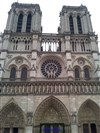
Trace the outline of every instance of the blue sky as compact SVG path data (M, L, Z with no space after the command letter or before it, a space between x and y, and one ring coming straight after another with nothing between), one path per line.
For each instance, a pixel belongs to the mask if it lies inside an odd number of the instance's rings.
M59 14L61 10L63 5L72 6L80 6L81 4L87 6L88 9L91 15L91 19L93 28L93 30L97 35L98 33L98 41L100 41L100 27L99 29L100 21L99 15L100 11L99 0L94 0L96 1L92 0L18 0L19 3L30 3L34 4L38 3L39 4L42 11L42 20L43 32L48 33L57 33L57 29L59 25ZM6 26L6 25L8 14L9 9L10 11L11 5L13 2L17 2L17 0L13 1L15 0L1 0L0 9L0 32L3 32ZM99 44L100 46L100 43Z

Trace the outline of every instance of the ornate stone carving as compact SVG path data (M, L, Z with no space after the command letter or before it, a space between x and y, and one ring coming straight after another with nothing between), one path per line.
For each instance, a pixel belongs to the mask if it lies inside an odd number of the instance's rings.
M55 60L51 59L48 59L50 60L46 60L43 64L42 63L41 70L44 76L46 76L48 78L55 78L59 76L62 70L62 68L59 62Z
M33 117L33 113L31 112L27 112L27 125L32 125L33 121L32 123Z
M19 82L15 83L12 82L8 83L5 84L5 83L0 84L2 87L0 95L17 95L15 94L20 95L20 94L24 95L31 94L37 95L50 94L56 94L54 95L62 94L66 95L71 94L78 94L82 95L86 94L90 95L93 94L91 95L95 94L93 95L98 94L100 94L100 85L98 81L97 83L91 82L79 82L81 83L74 81L76 82L70 81L70 83L68 82L62 82L64 83L58 82L56 85L56 83L52 81L53 82L49 82L49 84L45 82L33 82L21 83L20 87L19 84Z
M17 57L15 61L16 64L21 65L23 62L23 58L21 57Z
M19 106L12 102L10 103L6 106L5 105L4 109L2 109L1 113L0 111L1 115L0 113L0 118L1 122L0 122L3 128L4 127L6 126L7 127L24 127L25 123L23 113Z
M61 117L56 110L53 110L55 109L51 107L47 109L43 116L43 120L41 121L46 122L52 122L50 123L55 122L60 122L61 118Z
M79 58L81 59L77 59L79 60L77 61L79 65L83 66L85 64L85 60L83 58Z
M13 55L9 55L8 53L7 58L9 59L13 57Z
M28 57L26 58L31 59L32 55L30 54L26 56Z
M76 112L72 112L71 116L71 120L72 124L76 124Z
M32 35L31 37L29 36L14 36L10 38L10 42L15 44L16 42L19 43L23 43L27 44L28 42L28 44L31 43L32 43Z

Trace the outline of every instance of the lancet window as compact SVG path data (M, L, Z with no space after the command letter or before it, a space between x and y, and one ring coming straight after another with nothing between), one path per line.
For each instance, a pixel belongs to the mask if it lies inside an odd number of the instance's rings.
M82 34L82 28L80 16L77 16L77 19L78 31L79 34Z
M11 80L15 80L16 76L16 68L14 67L12 67L10 73L10 78Z
M22 28L23 18L23 14L21 13L18 18L17 28L16 32L21 32Z
M73 18L71 14L69 17L70 30L71 34L74 34L74 29Z
M26 80L27 78L27 68L25 67L23 67L21 71L21 80Z
M31 25L32 15L30 14L28 14L27 18L26 31L26 32L30 32L31 30Z

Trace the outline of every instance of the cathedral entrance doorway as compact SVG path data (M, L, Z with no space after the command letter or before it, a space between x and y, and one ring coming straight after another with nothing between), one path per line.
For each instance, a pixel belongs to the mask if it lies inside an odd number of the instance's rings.
M39 133L63 133L67 132L70 133L70 123L69 114L66 108L62 102L58 99L52 96L51 96L47 98L41 103L40 104L37 109L34 117L34 132Z
M100 115L99 116L99 111L100 111L99 107L96 103L91 100L88 100L84 102L81 106L78 113L78 121L80 125L79 128L79 133L99 133L100 132L99 121L100 123L99 119Z
M40 133L64 133L65 131L64 124L62 123L42 123L44 124L40 124Z

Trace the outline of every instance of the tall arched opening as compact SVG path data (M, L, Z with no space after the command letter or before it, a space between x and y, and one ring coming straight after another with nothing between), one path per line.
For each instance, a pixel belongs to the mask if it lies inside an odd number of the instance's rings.
M3 108L0 112L0 127L1 133L24 133L25 129L25 120L23 112L19 106L13 102L10 103L4 107Z
M68 111L65 106L61 101L56 98L52 96L51 96L47 98L41 103L40 104L36 110L34 117L34 133L56 133L54 132L59 133L70 133L70 120Z
M79 129L79 133L99 133L100 131L99 122L100 124L100 109L98 105L94 102L92 100L88 100L84 102L81 106L78 113L78 121Z

